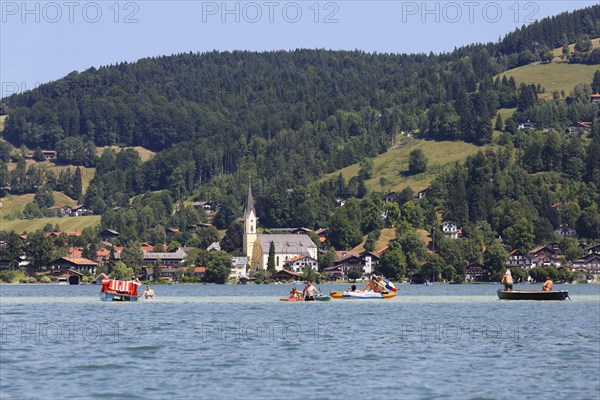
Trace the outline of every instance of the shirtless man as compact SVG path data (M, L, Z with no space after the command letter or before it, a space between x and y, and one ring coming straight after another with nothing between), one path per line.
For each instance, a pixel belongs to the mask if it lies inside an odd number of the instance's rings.
M512 291L513 289L513 280L512 275L510 269L507 269L501 281L502 285L503 283L505 287L504 291Z
M305 301L310 301L315 300L315 294L316 292L318 295L318 290L314 287L311 280L307 280L307 284L302 293Z
M374 275L371 279L371 281L367 283L367 284L363 289L363 291L371 291L379 293L382 292L382 288L381 287L377 282L377 280L375 276Z
M553 287L553 283L550 277L546 277L546 280L543 286L542 290L545 291L552 291Z

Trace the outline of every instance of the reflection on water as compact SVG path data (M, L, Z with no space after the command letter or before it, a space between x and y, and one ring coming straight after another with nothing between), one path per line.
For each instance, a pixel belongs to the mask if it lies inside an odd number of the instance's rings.
M98 299L98 286L0 285L0 398L240 398L330 398L335 397L372 398L386 388L382 396L398 398L539 398L541 393L551 393L553 398L597 398L600 387L600 322L600 285L565 285L573 301L551 302L514 302L497 300L496 285L400 285L399 297L389 300L333 300L329 302L287 303L277 300L288 293L291 285L237 286L196 285L156 285L157 300L137 303L104 303ZM320 285L324 292L343 290L343 285Z

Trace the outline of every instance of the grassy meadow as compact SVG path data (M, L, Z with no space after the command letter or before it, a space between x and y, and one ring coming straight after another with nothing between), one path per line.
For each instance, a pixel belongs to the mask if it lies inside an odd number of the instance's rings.
M439 141L410 139L406 145L393 149L374 158L373 178L366 181L366 186L369 191L400 191L409 186L416 192L429 186L431 182L439 173L484 148L471 144L459 141ZM408 170L408 162L410 151L420 148L428 159L428 171L422 174L407 177L404 173ZM359 164L357 163L327 175L324 179L335 177L341 172L346 181L352 177L358 175ZM386 183L382 188L380 178L385 178Z
M97 215L90 216L70 217L39 218L37 219L19 220L8 221L6 220L0 220L0 230L9 231L13 231L17 233L28 232L32 232L41 229L48 224L54 225L58 224L62 232L69 232L80 231L87 227L92 227L100 224L101 217Z

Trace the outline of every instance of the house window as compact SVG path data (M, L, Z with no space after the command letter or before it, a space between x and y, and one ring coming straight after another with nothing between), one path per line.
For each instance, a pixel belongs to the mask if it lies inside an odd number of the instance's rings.
M276 264L278 267L279 263L279 256L277 256L276 259Z

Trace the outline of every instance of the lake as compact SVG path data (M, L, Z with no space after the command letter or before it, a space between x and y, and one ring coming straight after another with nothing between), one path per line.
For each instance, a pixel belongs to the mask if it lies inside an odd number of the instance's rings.
M324 399L337 398L452 399L499 399L510 398L599 399L600 387L600 285L556 285L555 289L568 289L572 300L553 302L499 301L496 295L497 285L399 285L398 297L388 300L357 300L333 299L328 302L280 302L277 298L286 296L293 285L155 285L157 300L134 303L109 303L98 300L99 286L19 285L0 285L0 399L154 398L159 399L235 399ZM323 284L323 292L342 290L349 285ZM533 285L516 285L515 289L532 289Z

